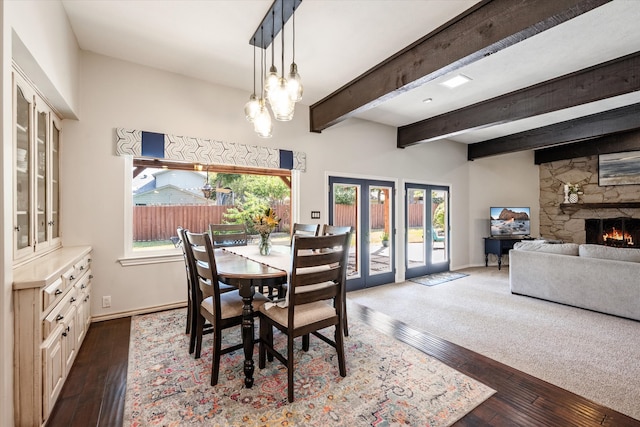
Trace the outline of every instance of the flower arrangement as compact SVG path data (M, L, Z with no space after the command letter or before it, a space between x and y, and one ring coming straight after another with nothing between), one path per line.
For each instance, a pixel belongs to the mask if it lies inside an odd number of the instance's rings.
M256 215L254 219L254 229L264 238L268 238L269 236L275 229L279 224L281 220L276 214L274 210L269 207L264 209L263 213Z

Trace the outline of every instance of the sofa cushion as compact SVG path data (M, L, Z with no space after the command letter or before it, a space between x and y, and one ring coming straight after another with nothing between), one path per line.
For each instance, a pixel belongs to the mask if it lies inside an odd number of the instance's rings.
M579 245L574 243L565 243L557 244L547 243L543 241L522 241L514 244L514 250L530 251L550 253L556 254L577 256L579 251Z
M601 245L591 244L582 244L579 248L579 254L581 257L592 258L607 259L630 262L640 262L640 249L630 248L619 248Z

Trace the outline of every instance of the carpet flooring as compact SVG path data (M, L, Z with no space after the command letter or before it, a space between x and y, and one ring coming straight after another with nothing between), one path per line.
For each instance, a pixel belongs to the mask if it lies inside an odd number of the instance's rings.
M410 281L380 286L348 293L348 300L384 313L413 327L433 334L613 409L640 420L640 322L598 313L510 293L508 266L500 271L493 267L482 267L459 270L469 276L431 287L426 287Z
M293 425L317 426L408 425L449 426L491 396L495 391L414 348L375 331L356 319L350 319L350 336L345 338L347 377L339 377L335 350L312 336L310 350L304 353L298 345L295 351L295 403L287 403L287 369L277 361L269 362L264 370L256 369L252 389L244 389L242 367L243 353L238 351L222 356L220 378L216 387L210 387L211 353L211 335L205 337L202 357L197 360L187 353L188 336L183 333L186 311L182 309L132 317L124 426L178 426L194 424L246 426ZM223 346L240 340L240 327L227 330L223 335ZM287 346L282 334L275 332L276 345ZM257 345L253 360L257 363Z
M410 281L421 284L427 286L433 286L454 280L467 276L467 274L456 272L446 271L448 272L435 273L427 275L409 279Z

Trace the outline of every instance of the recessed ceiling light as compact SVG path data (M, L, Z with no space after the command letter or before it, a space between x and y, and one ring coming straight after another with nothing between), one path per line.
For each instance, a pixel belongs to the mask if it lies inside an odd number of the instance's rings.
M424 98L422 102L426 104L431 102L434 100L431 98Z
M472 80L468 77L464 75L460 74L453 77L447 80L442 82L441 84L450 88L454 88L462 85Z

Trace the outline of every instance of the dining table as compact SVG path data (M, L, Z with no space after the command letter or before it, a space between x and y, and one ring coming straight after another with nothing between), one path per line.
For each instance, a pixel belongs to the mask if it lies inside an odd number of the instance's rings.
M244 364L243 368L245 376L244 383L247 388L251 388L253 384L254 363L253 359L254 343L254 320L252 303L256 288L261 289L266 286L280 291L288 278L287 268L279 268L244 255L228 248L217 248L214 252L216 263L218 278L220 282L231 285L237 288L243 301L242 322L242 337L244 356ZM249 245L232 248L246 248L250 255L254 251L259 254L258 246Z

